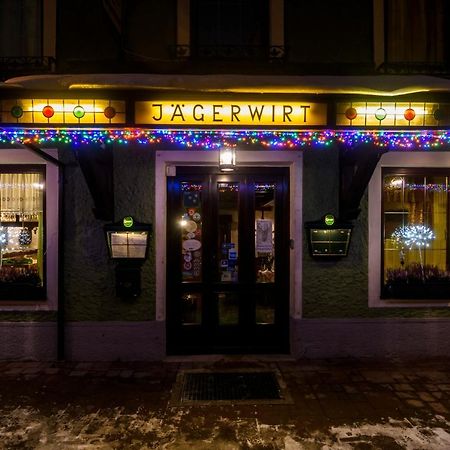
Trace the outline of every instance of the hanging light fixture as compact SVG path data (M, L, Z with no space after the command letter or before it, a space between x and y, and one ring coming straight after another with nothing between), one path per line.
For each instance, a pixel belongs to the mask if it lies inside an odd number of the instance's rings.
M234 148L228 147L222 147L219 151L219 167L221 171L226 172L230 172L235 170L236 162L236 152Z

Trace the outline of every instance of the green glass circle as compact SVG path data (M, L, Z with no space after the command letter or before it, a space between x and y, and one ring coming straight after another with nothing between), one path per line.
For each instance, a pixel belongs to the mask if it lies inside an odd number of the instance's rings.
M73 114L77 119L81 119L85 115L85 111L84 108L78 105L79 106L75 106L73 110Z
M376 110L375 115L376 119L381 121L382 120L386 118L387 113L385 109L381 108L380 108Z
M332 226L335 222L335 217L331 214L327 214L324 219L325 224L328 226Z
M21 106L17 105L16 105L12 107L10 112L13 117L17 119L23 116L23 110Z
M133 218L130 216L128 216L123 218L123 223L124 227L129 228L133 226L134 222Z

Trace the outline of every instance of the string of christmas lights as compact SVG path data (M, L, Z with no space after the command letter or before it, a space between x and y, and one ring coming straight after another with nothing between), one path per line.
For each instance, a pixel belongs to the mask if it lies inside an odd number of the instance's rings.
M184 148L217 149L224 146L236 147L241 146L258 146L266 148L284 150L291 149L295 150L310 147L325 148L337 143L352 147L361 144L371 144L375 146L392 150L427 150L438 149L450 145L450 130L398 131L366 130L327 130L303 131L217 130L154 130L136 128L126 129L56 129L0 128L0 144L32 143L38 145L45 145L68 144L75 146L94 144L121 144L136 143L144 145L168 145Z

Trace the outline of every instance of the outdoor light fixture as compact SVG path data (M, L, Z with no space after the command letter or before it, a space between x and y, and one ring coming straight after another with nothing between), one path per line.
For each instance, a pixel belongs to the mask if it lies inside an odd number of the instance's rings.
M307 233L310 255L314 257L338 257L347 256L353 224L340 221L331 214L327 214L319 220L305 223L305 228Z
M152 228L150 224L138 223L129 215L118 222L104 226L110 258L118 263L116 267L116 290L117 296L124 298L135 298L140 295L141 290L140 275L141 266L147 257L148 253L149 241Z
M235 170L236 162L236 149L229 147L222 147L219 151L219 167L221 171L226 172L230 172Z

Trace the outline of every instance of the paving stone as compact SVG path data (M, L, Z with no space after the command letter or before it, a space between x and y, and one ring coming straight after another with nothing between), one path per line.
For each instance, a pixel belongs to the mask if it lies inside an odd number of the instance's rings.
M394 384L393 387L395 391L412 391L414 390L412 386L410 384L404 383L400 383L398 384Z
M87 371L77 370L75 370L70 372L69 376L74 377L82 377L87 375Z
M435 401L435 398L430 393L426 392L417 392L417 394L421 400L425 401L426 402L431 402Z
M438 402L431 402L433 403L429 403L429 404L434 411L438 413L444 414L449 413L449 411L442 403Z
M422 401L415 399L407 399L406 402L409 405L414 407L421 408L425 407L425 405Z

